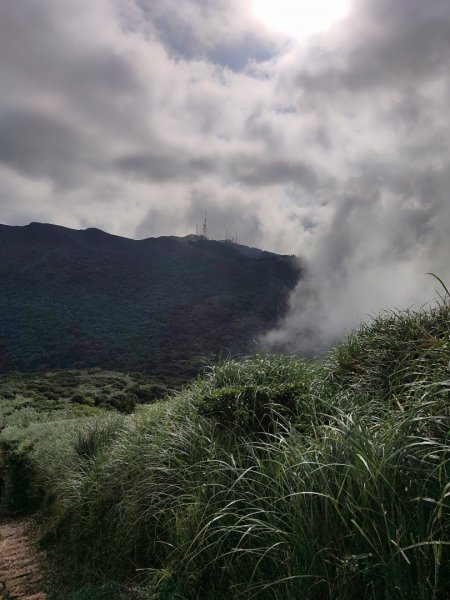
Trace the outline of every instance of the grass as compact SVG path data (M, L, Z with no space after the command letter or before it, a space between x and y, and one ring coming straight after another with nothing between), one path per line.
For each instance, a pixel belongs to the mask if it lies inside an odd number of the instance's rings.
M54 549L59 571L64 574L64 586L55 599L140 598L159 600L292 600L300 597L310 600L445 600L450 583L450 490L449 475L450 309L444 303L429 310L386 313L358 329L320 364L282 356L258 356L210 367L199 380L162 402L137 408L132 415L110 413L6 427L0 437L6 456L15 455L25 463L27 497L32 498L45 532L43 543Z

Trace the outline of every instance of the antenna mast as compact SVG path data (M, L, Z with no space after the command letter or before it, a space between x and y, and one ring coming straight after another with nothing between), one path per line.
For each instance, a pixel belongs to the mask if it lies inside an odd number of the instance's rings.
M205 211L205 215L203 227L203 238L204 236L207 240L208 239L207 222L207 216Z

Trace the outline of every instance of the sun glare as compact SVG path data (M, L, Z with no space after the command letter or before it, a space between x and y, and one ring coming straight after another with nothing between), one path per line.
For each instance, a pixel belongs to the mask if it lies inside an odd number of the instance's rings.
M254 16L264 24L268 29L297 38L304 37L327 30L335 23L347 15L350 5L350 0L252 0Z

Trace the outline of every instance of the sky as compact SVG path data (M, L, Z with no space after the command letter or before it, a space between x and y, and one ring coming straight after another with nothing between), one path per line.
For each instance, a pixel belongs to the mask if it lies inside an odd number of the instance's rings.
M265 0L235 0L1 0L0 5L0 222L20 226L32 221L49 222L75 228L97 227L115 234L137 238L195 233L207 212L209 236L218 239L237 233L242 243L300 257L305 274L291 297L289 315L265 340L269 346L297 351L324 346L379 310L421 305L435 297L436 282L426 272L434 272L450 283L450 2L446 0ZM319 1L320 13L312 12Z

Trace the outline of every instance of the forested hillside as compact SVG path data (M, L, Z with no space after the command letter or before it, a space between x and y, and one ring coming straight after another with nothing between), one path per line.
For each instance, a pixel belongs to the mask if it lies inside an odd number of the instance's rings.
M24 227L0 226L0 372L95 367L124 370L145 371L161 377L169 375L184 380L195 374L205 358L246 353L253 348L256 337L275 323L285 310L289 292L299 279L300 271L296 259L226 242L210 241L201 236L165 237L134 240L111 235L96 229L78 231L52 225L33 223Z

